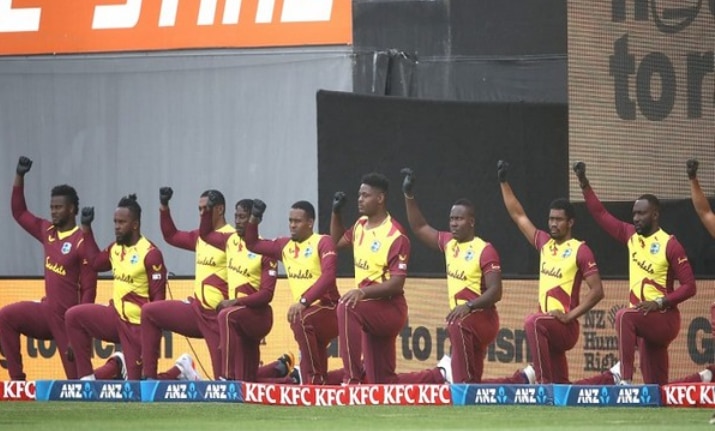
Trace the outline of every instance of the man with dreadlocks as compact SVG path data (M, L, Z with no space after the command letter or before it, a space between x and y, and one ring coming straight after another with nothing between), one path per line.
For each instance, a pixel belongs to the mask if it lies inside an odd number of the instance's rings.
M94 208L83 207L81 217L82 229L93 267L97 272L113 270L113 293L110 305L87 304L75 306L66 312L66 322L70 345L74 352L78 377L89 380L98 379L103 380L120 378L138 381L142 375L141 334L141 309L144 304L165 299L166 281L167 272L161 251L150 241L141 234L141 209L134 194L121 198L114 213L114 226L116 241L100 252L92 233L91 224L94 218ZM105 365L96 370L92 370L91 357L92 337L121 344L122 352L115 352Z

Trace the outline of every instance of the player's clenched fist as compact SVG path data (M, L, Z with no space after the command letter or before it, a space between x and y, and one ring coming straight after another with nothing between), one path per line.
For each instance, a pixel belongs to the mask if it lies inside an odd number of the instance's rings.
M254 199L251 213L253 217L258 218L256 219L262 220L263 215L267 207L266 203L263 201L259 199Z
M160 201L161 205L168 205L169 202L173 195L173 189L170 187L161 187L160 190Z
M94 207L83 207L81 211L81 224L84 225L89 226L93 222L95 215L94 211Z
M333 212L339 212L345 204L346 202L346 196L345 192L339 191L334 194L334 196L332 206Z
M212 190L207 193L207 207L212 210L215 206L219 204L220 200L219 196L217 192L213 190Z
M509 168L509 163L503 160L499 160L497 164L497 172L499 181L503 183L507 181L508 170Z
M582 189L586 188L590 184L586 176L586 164L581 161L577 161L573 166L573 170L578 178L579 184Z
M403 194L408 197L413 197L414 183L415 181L413 169L409 168L404 168L399 172L405 176L402 185Z
M689 159L686 163L686 169L689 179L693 179L696 178L698 169L699 167L699 163L697 159Z
M577 161L573 166L573 170L575 173L580 182L586 179L586 166L584 162L580 161Z
M21 156L18 161L16 172L18 175L23 176L28 172L30 171L33 161L27 157L23 156Z

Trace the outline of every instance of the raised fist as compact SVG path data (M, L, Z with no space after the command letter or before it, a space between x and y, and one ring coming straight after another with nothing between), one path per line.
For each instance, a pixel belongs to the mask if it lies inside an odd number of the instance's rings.
M509 167L509 163L503 160L499 160L497 164L497 168L498 180L503 183L507 181L507 176Z
M267 206L264 201L263 201L259 199L254 199L251 214L258 219L262 220L262 217L267 207Z
M173 195L173 189L170 187L161 187L159 192L160 196L160 204L166 206L169 202Z
M95 214L94 213L94 207L83 207L81 211L81 224L89 226L93 222Z
M584 181L586 178L586 167L585 163L581 161L577 161L573 166L573 170L579 180L580 181Z
M346 202L346 196L345 192L339 191L334 194L334 196L332 204L332 208L333 212L339 212Z
M207 206L209 209L213 209L216 205L218 205L220 200L219 196L217 192L213 190L212 190L207 193Z
M402 190L405 196L412 197L413 195L413 191L415 179L413 171L411 168L404 168L399 172L405 176L402 185Z
M699 167L699 163L697 159L689 159L686 163L686 169L689 179L694 179L697 175L697 171Z
M21 156L18 161L16 172L18 175L23 176L29 171L30 171L33 161L27 157L23 156Z

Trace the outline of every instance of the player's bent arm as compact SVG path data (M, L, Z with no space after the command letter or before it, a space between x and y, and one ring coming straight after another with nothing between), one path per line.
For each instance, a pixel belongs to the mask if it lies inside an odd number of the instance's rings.
M88 263L93 270L97 272L105 272L111 270L110 251L113 243L108 246L105 250L100 251L93 234L92 228L86 225L82 225L83 237L83 246L85 247L85 251Z
M338 212L331 212L330 231L330 235L337 249L341 249L350 245L350 243L344 236L346 229L343 223L342 219L342 215Z
M258 232L258 225L256 220L252 215L245 227L244 240L248 249L252 252L278 260L282 259L281 250L282 252L282 247L277 240L267 240L259 239Z
M666 257L673 272L680 285L678 288L666 295L664 305L676 305L692 297L696 294L696 284L694 274L685 250L675 237L671 237L666 247Z
M196 237L190 233L192 232L180 231L175 226L169 207L164 210L160 210L160 226L164 240L169 244L176 247L191 251L195 251L196 245Z
M516 197L508 182L501 182L500 184L503 200L506 208L510 216L529 243L535 246L535 237L537 229L529 219L519 201Z
M479 297L469 302L468 305L470 309L488 309L495 305L499 301L501 300L502 294L502 286L501 271L497 270L494 270L483 274L486 289Z
M268 306L273 299L277 277L277 261L266 256L262 256L261 277L259 288L255 293L236 299L236 305L243 305L252 308L256 308Z
M200 238L209 244L221 250L224 250L228 239L232 234L224 232L218 232L213 230L212 211L205 211L201 216L199 231Z
M84 241L82 241L80 245L81 254L80 271L80 303L86 304L87 303L94 303L96 298L97 282L97 273L92 267L90 258L85 251Z
M711 236L715 237L715 215L712 210L708 200L701 188L697 177L690 180L691 198L694 208L702 223L710 234Z
M149 299L151 302L166 299L167 270L165 266L162 253L158 248L154 247L147 254L144 261L145 265L145 269L149 285Z
M404 284L406 277L405 275L393 275L390 279L380 283L366 286L361 289L364 295L364 299L372 299L385 298L397 295L403 293Z
M431 248L439 250L439 232L427 223L414 197L409 198L405 195L405 202L408 221L411 229L417 238L426 245Z
M335 286L336 282L337 264L337 253L331 237L323 235L318 244L318 252L320 257L321 275L311 287L304 292L303 296L307 301L310 304L324 296L330 287Z
M584 280L589 288L585 298L578 306L574 308L567 314L568 318L568 321L573 321L590 310L602 300L605 296L600 275L597 271L585 277Z

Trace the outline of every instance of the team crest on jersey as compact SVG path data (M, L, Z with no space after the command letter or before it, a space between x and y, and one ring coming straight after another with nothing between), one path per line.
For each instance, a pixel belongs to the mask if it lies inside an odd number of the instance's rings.
M656 242L650 245L650 253L654 255L658 253L660 249L660 244Z
M371 245L371 250L372 252L376 252L380 249L381 245L381 244L378 240L374 240Z
M304 253L304 257L308 258L312 256L313 252L313 250L311 246L309 246L305 249Z
M248 252L247 255L247 256L249 259L253 259L257 257L257 254L256 254L252 252Z
M570 248L568 248L564 250L562 257L564 258L568 258L572 253L572 249Z
M465 261L470 261L474 259L474 253L472 249L470 249L466 252L465 257Z
M66 255L66 254L70 253L70 252L72 248L72 244L69 242L64 242L61 249L62 254Z
M131 265L132 264L137 264L139 260L139 258L137 254L133 254L130 260Z

